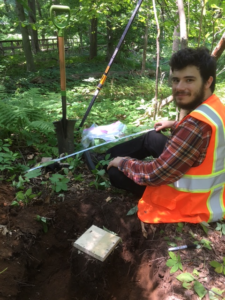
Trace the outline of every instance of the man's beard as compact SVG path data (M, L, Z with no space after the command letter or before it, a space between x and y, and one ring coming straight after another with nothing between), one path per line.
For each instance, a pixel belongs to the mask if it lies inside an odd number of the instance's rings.
M195 95L194 99L189 103L177 103L176 98L179 94L185 93L186 94L186 92L174 92L173 95L175 105L179 108L191 111L195 109L197 107L203 102L205 94L204 89L204 85L203 83L199 91ZM190 94L188 93L187 93L188 96Z

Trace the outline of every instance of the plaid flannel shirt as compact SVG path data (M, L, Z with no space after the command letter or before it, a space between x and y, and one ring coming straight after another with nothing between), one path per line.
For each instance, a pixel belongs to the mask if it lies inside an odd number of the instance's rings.
M135 182L140 185L147 185L156 186L173 183L181 178L191 167L195 167L201 164L205 158L211 135L211 127L207 124L190 116L189 116L176 128L173 126L171 135L166 144L163 153L157 158L150 162L148 161L143 161L131 158L126 158L122 159L118 167L118 169Z

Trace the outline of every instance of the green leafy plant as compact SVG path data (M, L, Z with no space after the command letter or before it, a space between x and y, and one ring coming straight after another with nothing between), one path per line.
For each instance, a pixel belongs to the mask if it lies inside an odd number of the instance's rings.
M200 242L202 245L202 247L206 248L210 250L212 250L211 243L212 242L206 239L201 239Z
M219 231L221 236L224 235L225 235L225 224L222 224L217 222L217 228L216 226L215 230Z
M209 299L212 300L225 300L225 298L222 298L222 294L223 294L225 290L221 290L217 288L213 287L212 288L209 292Z
M81 161L82 156L78 154L78 155L75 156L67 159L66 161L69 165L68 169L71 171L72 171L78 168L82 163L82 159Z
M81 174L77 174L79 175L75 175L74 178L75 181L80 181L81 183L84 179Z
M12 140L11 139L7 139L1 140L0 138L0 172L9 171L11 172L16 170L17 168L18 170L18 165L15 164L15 162L20 156L21 155L17 152L12 152L9 147L11 146L12 142Z
M93 186L94 185L97 190L100 189L105 189L109 187L110 185L110 184L107 178L103 176L106 174L104 173L106 173L104 169L99 170L97 169L93 170L92 171L92 172L95 176L95 180L91 182L90 181L90 186Z
M51 218L48 218L38 215L36 216L36 220L42 224L43 230L46 234L48 231L48 220L51 220Z
M177 226L176 231L180 233L182 232L184 224L182 223L177 223Z
M67 185L70 180L64 176L60 174L54 174L48 179L50 180L52 184L51 186L52 190L56 192L57 193L61 191L67 191L68 189L68 185Z
M138 209L137 205L135 206L128 211L126 215L133 215L137 213Z
M25 188L25 184L28 183L29 183L29 179L25 177L24 179L21 175L18 177L18 181L14 181L13 180L12 185L17 189L23 190Z
M167 260L166 265L169 267L171 267L170 273L175 273L178 269L183 270L182 264L181 262L181 258L179 254L176 255L175 253L171 252L169 252L170 259Z
M92 170L92 172L95 176L95 180L91 182L90 181L90 186L92 186L94 185L96 189L105 189L111 186L110 185L108 178L104 176L106 172L104 168L105 165L108 165L109 161L110 161L109 158L110 155L106 155L105 159L99 161L94 170Z
M28 172L24 175L26 179L31 179L37 177L41 175L41 169L39 168L40 169L36 169L32 171Z
M168 237L164 237L164 240L166 240L168 245L174 247L178 245L174 242L170 240L172 239Z
M201 299L204 297L207 292L207 291L203 285L193 277L193 275L187 272L188 273L183 273L177 276L176 278L183 283L182 286L187 289L191 289L192 288L192 284L191 284L193 281L193 288L194 290Z
M209 224L205 222L201 222L200 224L206 234L208 234L208 233L210 226Z
M223 257L223 261L224 262L220 263L216 261L212 261L211 260L210 265L215 268L215 272L225 275L225 257Z
M16 200L15 200L10 204L13 205L17 205L17 206L21 204L19 203L22 203L26 205L34 198L37 196L38 196L42 193L40 192L37 194L32 194L32 188L30 188L25 191L27 192L25 192L22 190L16 193Z

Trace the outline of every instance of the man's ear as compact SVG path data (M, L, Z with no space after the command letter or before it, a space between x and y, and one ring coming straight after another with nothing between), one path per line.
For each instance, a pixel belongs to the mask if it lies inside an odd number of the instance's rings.
M212 76L210 76L206 82L205 85L205 89L211 88L210 87L213 81L214 80Z

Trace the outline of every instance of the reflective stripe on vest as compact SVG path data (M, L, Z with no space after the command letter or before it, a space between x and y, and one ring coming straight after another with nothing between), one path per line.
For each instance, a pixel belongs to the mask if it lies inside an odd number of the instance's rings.
M210 216L208 222L214 222L219 220L223 218L225 214L225 209L223 205L223 198L224 186L213 190L210 195L207 201L207 206L210 213Z
M214 160L212 174L208 175L203 175L199 176L193 175L184 175L182 178L170 185L182 191L186 191L198 193L199 192L206 192L225 184L225 141L225 135L224 130L223 123L219 115L210 107L206 104L202 104L199 108L195 110L203 115L211 121L217 128L216 132L215 143Z
M214 109L206 104L203 104L199 107L195 111L201 114L209 120L216 127L215 134L215 141L214 154L213 161L212 174L208 175L184 175L181 179L174 183L170 185L170 186L182 191L197 193L207 192L211 191L210 195L207 200L207 206L210 214L208 222L213 222L217 221L221 219L225 216L225 208L223 204L223 197L225 182L225 134L224 129L223 122L220 116Z

